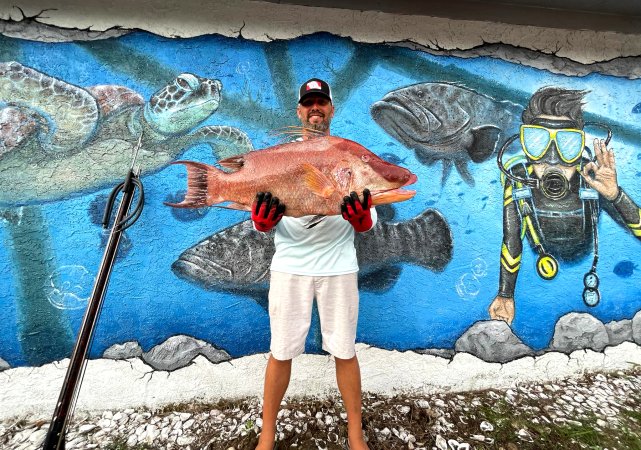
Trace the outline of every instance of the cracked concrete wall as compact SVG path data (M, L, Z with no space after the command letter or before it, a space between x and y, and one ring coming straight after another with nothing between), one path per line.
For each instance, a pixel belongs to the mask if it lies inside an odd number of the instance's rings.
M411 42L435 50L467 50L487 44L501 43L552 54L586 64L622 57L638 56L641 52L639 35L610 32L595 32L588 30L572 31L530 26L526 27L479 21L455 21L433 17L398 15L373 11L356 11L328 8L317 8L252 1L217 1L215 5L196 0L188 0L174 4L159 0L147 1L134 5L124 0L105 2L61 1L53 5L40 0L16 2L0 9L0 19L19 21L25 17L37 18L37 22L64 28L113 33L121 29L138 29L169 37L189 37L212 34L262 41L291 38L320 31L324 31L341 36L348 36L359 42L379 43L384 42ZM20 25L7 24L4 33L22 33ZM47 36L46 32L37 32L34 37L57 38Z
M215 363L265 353L270 348L264 276L273 247L270 236L253 232L243 213L210 209L176 210L162 204L179 200L186 187L184 172L168 165L177 158L211 163L239 152L276 144L273 132L298 123L294 114L296 86L311 76L321 76L332 83L337 111L332 133L356 140L386 160L408 168L419 176L414 200L381 209L378 233L358 237L361 295L358 341L375 348L368 380L376 379L375 361L384 366L390 351L411 366L417 353L459 359L468 352L490 365L580 349L602 352L625 341L641 344L637 225L603 209L599 222L601 303L592 309L581 303L582 281L591 264L591 237L579 223L555 229L569 238L586 237L552 282L535 276L536 253L525 243L516 291L516 313L513 325L488 320L487 308L496 294L501 261L503 189L495 158L502 145L519 131L521 115L533 93L543 86L585 91L584 118L612 128L619 183L635 202L641 201L640 172L641 39L636 35L509 26L502 24L268 4L261 2L182 2L179 6L150 1L132 10L128 3L57 2L55 9L34 0L0 9L0 182L5 188L0 195L0 269L9 276L0 281L0 312L6 319L0 356L0 370L23 366L40 366L67 357L81 321L107 235L99 227L109 190L124 177L139 133L146 135L140 155L147 202L141 220L125 233L90 357L101 359L139 358L154 371L177 370L201 355ZM320 329L315 311L306 349L319 352ZM430 385L414 369L404 385ZM605 137L603 130L593 126L588 137ZM506 151L510 157L520 154L516 144ZM29 376L15 368L11 379ZM459 384L473 389L474 379ZM251 371L260 380L262 367ZM224 389L218 395L235 395Z

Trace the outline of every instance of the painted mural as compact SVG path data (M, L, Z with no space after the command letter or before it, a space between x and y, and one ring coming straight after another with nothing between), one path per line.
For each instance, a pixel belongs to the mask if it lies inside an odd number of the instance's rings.
M107 239L99 226L108 194L125 176L138 136L144 136L140 157L146 201L144 214L124 236L92 347L91 358L141 356L158 370L173 370L200 353L215 362L268 351L267 272L273 250L272 236L253 231L247 212L209 207L178 209L165 206L183 199L187 182L185 170L171 163L181 159L217 166L220 160L280 143L286 128L298 124L295 114L297 86L314 75L332 84L336 111L331 133L360 143L382 158L418 175L413 200L380 207L376 230L357 236L361 298L357 341L381 348L447 354L467 350L491 361L505 361L551 348L565 350L554 329L600 323L597 350L614 343L608 336L633 340L631 319L641 308L641 277L639 273L641 177L641 80L598 73L580 76L562 74L487 57L460 58L386 45L361 44L325 33L265 43L213 35L175 40L137 31L103 40L50 43L4 38L0 42L0 267L1 360L11 367L40 365L69 356ZM507 335L512 341L483 349L478 335ZM307 341L307 351L321 353L317 317ZM166 357L180 347L180 357Z

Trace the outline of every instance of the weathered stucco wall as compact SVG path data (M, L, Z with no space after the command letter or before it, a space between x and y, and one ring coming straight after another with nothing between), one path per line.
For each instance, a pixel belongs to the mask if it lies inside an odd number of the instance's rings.
M99 226L109 190L124 178L138 135L144 135L140 158L147 202L141 219L124 236L96 334L79 406L83 409L158 404L260 394L269 340L265 277L272 248L271 237L250 230L247 213L209 208L178 210L163 205L180 199L186 188L185 172L169 163L179 159L213 163L228 156L276 144L283 138L273 134L297 123L294 113L297 85L315 75L332 83L337 113L332 125L333 134L357 141L386 160L418 174L417 194L411 201L379 208L380 223L374 232L357 237L361 293L358 337L364 389L383 393L484 388L600 370L617 370L641 361L641 277L638 270L641 139L641 41L639 35L508 26L502 24L248 2L184 3L173 7L157 1L132 10L125 1L98 5L68 1L49 10L46 3L28 2L0 10L0 224L0 313L5 320L0 336L0 416L51 413L74 341L107 238ZM606 138L605 127L611 129L616 166L598 160L598 181L616 174L616 182L629 197L622 211L605 198L581 201L578 192L580 175L574 170L569 194L559 199L517 199L497 168L497 155L505 143L505 165L528 164L518 140L523 112L534 93L547 86L556 94L580 90L587 148L583 157L564 166L586 165L595 151L592 138ZM296 361L291 394L325 393L333 388L333 363L321 353L319 323L315 313L305 355ZM501 275L519 274L514 291L516 310L512 324L491 320L487 310L497 293ZM584 274L591 270L594 238L589 211L593 206L598 223L600 300L594 307L583 303ZM537 276L533 233L541 236L545 250L560 261L558 275L551 281ZM511 206L526 225L522 253L506 235L503 215ZM509 222L519 241L522 222ZM538 264L544 276L551 265Z

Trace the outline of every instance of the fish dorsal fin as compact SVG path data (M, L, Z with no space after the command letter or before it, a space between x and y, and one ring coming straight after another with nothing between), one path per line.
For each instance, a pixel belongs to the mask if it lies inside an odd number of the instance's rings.
M329 198L336 190L335 184L318 169L311 164L305 163L303 167L305 173L304 178L305 185L316 195L325 198Z
M231 157L223 159L218 161L218 164L223 167L229 169L233 171L237 171L241 169L244 165L244 155L236 155Z
M279 129L271 134L276 136L280 136L283 141L285 142L293 140L298 140L303 139L306 135L308 138L323 137L327 135L324 132L313 129L300 126L288 126Z

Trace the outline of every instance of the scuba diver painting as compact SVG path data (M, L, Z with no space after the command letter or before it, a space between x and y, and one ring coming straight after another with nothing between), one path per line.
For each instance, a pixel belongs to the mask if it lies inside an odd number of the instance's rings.
M593 251L592 266L584 277L583 302L589 306L596 306L600 302L599 279L597 275L598 249L597 225L601 207L619 223L624 223L634 236L641 239L641 210L618 184L614 152L607 148L611 135L609 128L601 124L583 121L582 101L586 91L544 87L534 93L522 115L520 133L507 140L498 154L498 164L504 178L503 229L498 293L489 307L490 318L512 323L515 311L514 294L517 277L521 266L522 240L525 235L537 254L536 269L539 276L549 281L557 275L559 267L557 258L564 261L576 261ZM585 144L585 127L607 128L608 134L606 140L594 139L593 154ZM518 139L525 155L516 156L503 163L502 156L509 145Z

